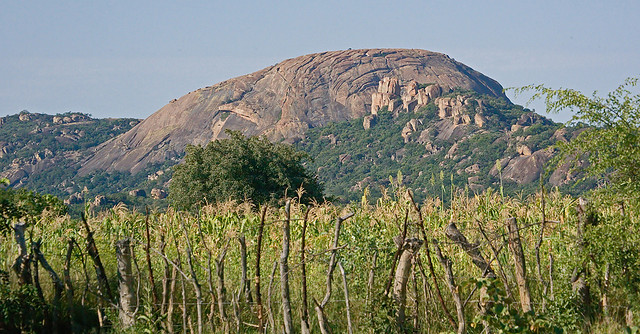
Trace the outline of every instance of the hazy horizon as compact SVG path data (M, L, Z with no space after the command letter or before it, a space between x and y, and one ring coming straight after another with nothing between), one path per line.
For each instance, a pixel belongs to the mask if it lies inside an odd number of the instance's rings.
M196 89L256 71L286 59L317 52L369 48L413 48L441 52L496 80L505 88L541 83L554 88L574 88L589 94L595 90L603 93L613 90L627 78L640 75L640 24L636 18L640 10L640 3L632 1L600 2L537 2L517 3L498 1L485 4L467 1L451 3L409 1L395 3L364 1L308 3L286 2L193 2L188 4L157 1L93 3L31 1L5 3L0 12L0 42L4 49L0 56L0 115L15 114L24 109L34 112L54 114L75 111L88 113L98 118L115 117L145 118L170 101ZM525 104L527 97L515 98L507 92L513 103ZM555 121L566 121L571 115L550 115ZM544 105L537 103L529 106L541 113Z

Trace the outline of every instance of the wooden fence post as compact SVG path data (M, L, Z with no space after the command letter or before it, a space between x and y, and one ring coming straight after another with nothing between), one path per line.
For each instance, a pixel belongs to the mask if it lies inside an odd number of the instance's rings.
M405 327L406 290L406 287L408 280L413 258L423 244L423 240L416 238L408 238L397 242L402 244L399 248L403 251L402 252L398 261L394 277L393 288L393 297L398 307L396 318L397 324L401 329Z
M441 264L445 270L445 274L447 278L445 282L450 290L456 307L458 322L457 333L460 334L465 333L466 329L465 319L464 312L464 308L457 285L456 285L452 269L452 265L451 260L443 255L439 246L437 240L433 239L432 242L438 258Z
M136 300L132 270L132 256L130 239L124 239L116 242L116 252L119 288L119 317L122 327L126 329L134 325L135 321L134 314Z
M584 309L584 315L586 322L590 322L592 315L591 299L590 288L586 280L587 270L586 261L578 271L577 267L571 278L573 290L579 294L582 300L582 304ZM576 246L580 255L586 257L586 243L584 239L584 233L586 226L594 223L588 213L588 203L584 198L579 198L577 209L579 217L578 216L577 235L577 244Z
M327 270L326 287L326 292L323 299L319 304L315 298L314 299L315 308L321 332L323 334L329 333L329 331L326 318L324 314L324 308L330 299L332 291L332 278L337 262L337 253L339 241L339 236L343 222L354 215L352 212L346 215L337 219L334 230L334 238L331 250L331 254L328 271Z
M483 278L495 279L496 277L495 273L491 266L491 263L486 260L481 253L478 245L469 243L467 239L458 229L455 223L450 223L445 230L445 235L464 250L471 259L475 266L479 268ZM487 296L487 287L482 287L480 290L480 306L481 312L485 313L491 307L492 303L491 299Z
M301 333L304 334L310 334L310 332L308 306L306 267L305 251L306 243L306 231L310 209L306 209L305 216L303 222L301 242L301 279L302 301L301 328Z
M12 266L12 268L16 274L18 278L18 282L20 285L31 284L33 280L30 268L30 264L31 258L28 253L28 249L26 245L25 237L26 223L22 222L14 225L13 227L15 239L19 247L19 254Z
M262 241L264 229L265 219L266 214L268 206L265 205L262 210L261 220L260 222L256 247L256 253L255 276L255 289L257 309L258 323L258 333L264 333L264 327L265 323L264 314L264 310L262 302L261 289L261 271L260 266L262 247Z
M289 334L292 332L292 325L291 310L289 290L289 272L288 261L290 242L290 210L291 200L287 200L285 208L286 217L283 223L282 230L283 234L282 247L282 251L280 259L280 273L281 285L282 307L284 326L284 333Z
M525 258L521 242L517 221L516 217L507 218L507 224L509 240L509 247L512 253L514 261L516 279L518 286L520 298L520 302L523 312L528 312L532 310L530 293L526 275L526 271Z

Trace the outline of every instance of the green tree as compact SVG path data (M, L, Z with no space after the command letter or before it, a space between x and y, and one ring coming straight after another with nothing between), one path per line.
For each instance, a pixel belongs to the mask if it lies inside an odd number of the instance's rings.
M202 204L225 201L230 199L243 201L247 200L257 204L281 199L287 190L292 195L300 188L304 188L303 201L322 199L322 187L303 165L308 156L286 144L272 143L262 137L247 138L239 132L228 131L229 138L211 142L205 147L191 145L187 147L184 163L176 166L170 188L170 200L179 207L187 208Z
M3 188L9 184L8 179L2 178L0 181L0 234L10 230L10 224L16 220L24 220L28 223L34 223L43 212L48 211L56 215L62 215L66 213L66 207L62 201L53 195L45 194L41 194L23 189Z
M558 161L565 161L570 158L573 162L588 161L585 171L587 177L594 177L608 180L611 190L627 194L639 194L640 186L640 95L631 91L637 87L638 78L628 78L624 83L605 97L599 97L595 91L590 97L571 89L551 89L542 85L532 85L515 89L516 94L527 91L535 93L530 100L543 98L546 103L547 112L556 113L566 109L575 113L569 125L587 126L576 138L567 143L559 144L560 153Z

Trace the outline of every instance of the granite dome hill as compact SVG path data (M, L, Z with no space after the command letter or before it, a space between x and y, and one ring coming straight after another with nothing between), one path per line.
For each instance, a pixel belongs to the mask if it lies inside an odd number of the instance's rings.
M80 175L101 170L139 172L151 163L160 163L180 157L188 144L205 144L210 141L225 137L225 129L239 130L246 135L264 135L275 141L293 142L304 137L308 130L336 122L346 121L366 116L381 107L395 103L400 104L399 87L413 84L414 88L424 89L427 84L438 88L442 93L458 89L474 91L481 94L506 99L498 82L443 54L417 49L366 49L317 53L286 60L256 72L193 91L171 102L125 133L98 146L92 155L81 164ZM380 93L384 78L393 80L384 82L387 93Z

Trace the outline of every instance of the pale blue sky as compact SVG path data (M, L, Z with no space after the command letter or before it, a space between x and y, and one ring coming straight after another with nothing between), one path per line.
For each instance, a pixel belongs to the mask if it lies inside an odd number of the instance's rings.
M552 87L571 87L587 92L612 90L628 76L640 76L640 1L332 1L159 1L26 1L11 0L0 3L0 115L12 114L24 109L34 112L55 113L78 111L90 113L95 117L147 117L169 101L195 89L255 71L285 59L316 52L354 48L392 47L425 49L444 53L499 81L505 88L541 82ZM554 115L554 119L564 121L569 115ZM512 99L516 103L524 103L526 98ZM541 112L542 104L531 106Z

